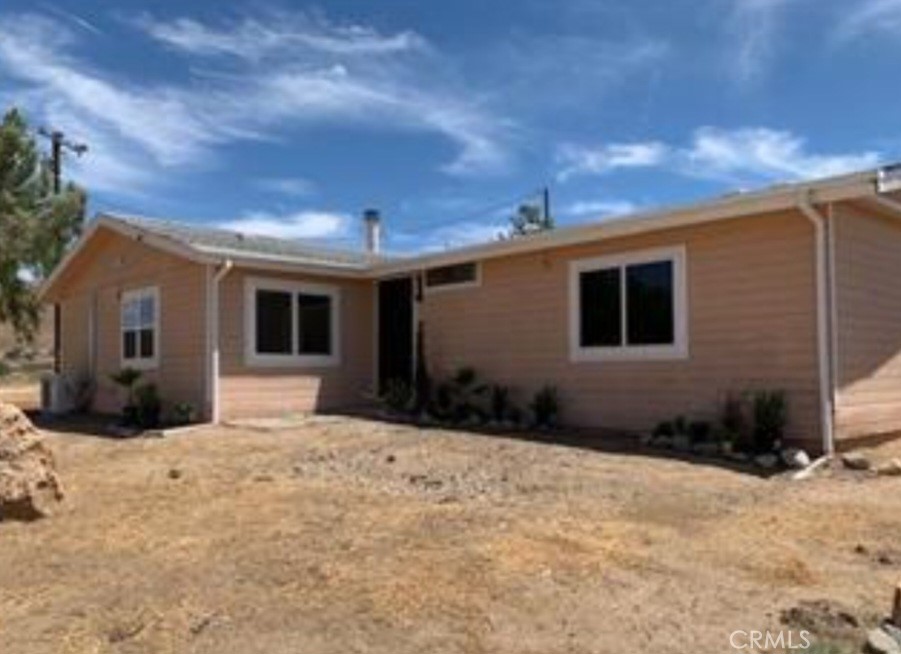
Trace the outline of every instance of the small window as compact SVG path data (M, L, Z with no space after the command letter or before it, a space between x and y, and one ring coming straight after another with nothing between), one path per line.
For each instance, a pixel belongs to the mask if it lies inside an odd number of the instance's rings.
M687 356L687 326L684 275L684 251L681 247L658 250L573 262L571 272L571 353L573 360L621 359L628 358L682 358Z
M123 366L142 369L155 367L158 362L159 306L159 293L156 287L124 292L120 304L121 324L121 360Z
M247 331L246 358L249 365L283 365L287 366L330 365L337 363L337 350L338 288L329 285L311 284L278 280L248 279L246 298L247 313L245 322Z
M425 287L430 290L446 289L479 285L479 267L477 262L464 263L427 269L425 275Z

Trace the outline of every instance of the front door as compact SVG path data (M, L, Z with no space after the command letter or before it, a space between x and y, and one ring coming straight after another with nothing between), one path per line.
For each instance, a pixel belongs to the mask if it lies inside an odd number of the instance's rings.
M379 394L384 393L389 382L397 380L412 385L414 354L413 304L413 279L408 277L380 281L378 285L378 374Z

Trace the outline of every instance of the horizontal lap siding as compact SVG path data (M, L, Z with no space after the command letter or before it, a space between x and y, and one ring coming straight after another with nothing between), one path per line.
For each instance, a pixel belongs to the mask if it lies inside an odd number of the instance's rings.
M282 275L267 271L234 270L223 280L221 291L221 373L220 384L221 414L224 419L259 417L328 410L357 406L367 401L373 382L373 282L318 277ZM341 342L340 363L335 366L300 368L277 368L247 365L245 361L244 322L244 304L245 280L248 276L332 284L340 287L341 297L339 325Z
M514 386L521 405L544 383L555 384L560 391L566 421L572 424L646 430L658 422L682 414L711 419L726 392L759 388L787 390L790 400L790 437L818 448L819 434L814 267L812 226L801 214L787 213L734 220L483 262L481 286L427 295L422 308L429 364L437 374L446 374L460 366L473 365L485 379ZM689 359L682 361L569 362L568 323L569 262L576 259L681 244L685 244L689 311Z
M144 371L142 381L157 383L167 412L177 403L188 402L200 413L204 409L205 377L205 268L107 230L102 229L72 267L62 288L64 371L77 373L87 369L89 307L93 297L96 308L96 356L97 360L95 410L116 413L121 407L123 397L109 376L121 369L120 328L120 296L125 291L152 286L160 287L160 358L158 370Z
M901 224L896 220L853 205L836 206L834 218L837 316L838 330L838 391L836 405L836 429L838 438L877 435L901 430Z

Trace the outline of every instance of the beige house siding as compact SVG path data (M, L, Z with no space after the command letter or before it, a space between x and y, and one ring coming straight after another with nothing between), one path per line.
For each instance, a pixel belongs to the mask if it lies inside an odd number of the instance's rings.
M821 446L817 370L814 242L812 225L799 213L794 212L737 219L537 253L483 261L480 286L426 295L419 310L424 323L428 363L436 374L445 374L462 365L473 365L484 378L514 387L521 405L544 383L556 384L560 392L565 421L571 424L640 430L677 415L713 419L725 392L752 389L784 389L789 394L789 437L816 450ZM680 244L686 248L689 358L683 360L645 361L570 362L568 292L569 262L579 259Z
M880 215L878 211L847 204L835 207L833 219L835 268L836 272L837 364L836 434L838 439L875 435L901 431L901 284L901 223L898 219Z
M364 404L373 384L373 282L323 277L288 275L267 271L250 271L241 269L230 272L221 283L220 297L221 343L220 366L220 408L222 420L328 410ZM340 288L340 362L333 366L311 367L268 367L248 364L245 358L245 280L249 277L302 281L334 285Z
M83 374L90 371L89 323L91 302L95 307L96 379L97 387L94 409L103 412L118 412L122 406L119 390L110 380L110 375L121 369L120 296L125 291L153 286L159 287L160 306L159 367L155 370L145 370L143 380L157 383L164 402L164 411L179 402L189 402L201 412L205 405L205 270L202 266L171 255L102 228L75 262L58 290L63 316L62 354L64 373Z

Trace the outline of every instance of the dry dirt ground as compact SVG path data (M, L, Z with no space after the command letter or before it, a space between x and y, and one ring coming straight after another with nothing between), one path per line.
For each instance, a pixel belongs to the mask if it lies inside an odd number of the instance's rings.
M207 652L218 654L493 652L549 654L557 652L688 652L701 654L731 652L729 637L734 630L781 629L780 612L809 599L839 602L864 623L840 635L854 640L888 608L901 564L901 480L836 474L801 483L643 453L606 451L385 424L352 418L315 418L296 428L272 432L219 428L159 439L114 440L78 433L50 433L69 498L57 515L40 523L0 523L0 653L118 652L127 653ZM894 444L884 454L901 454Z

